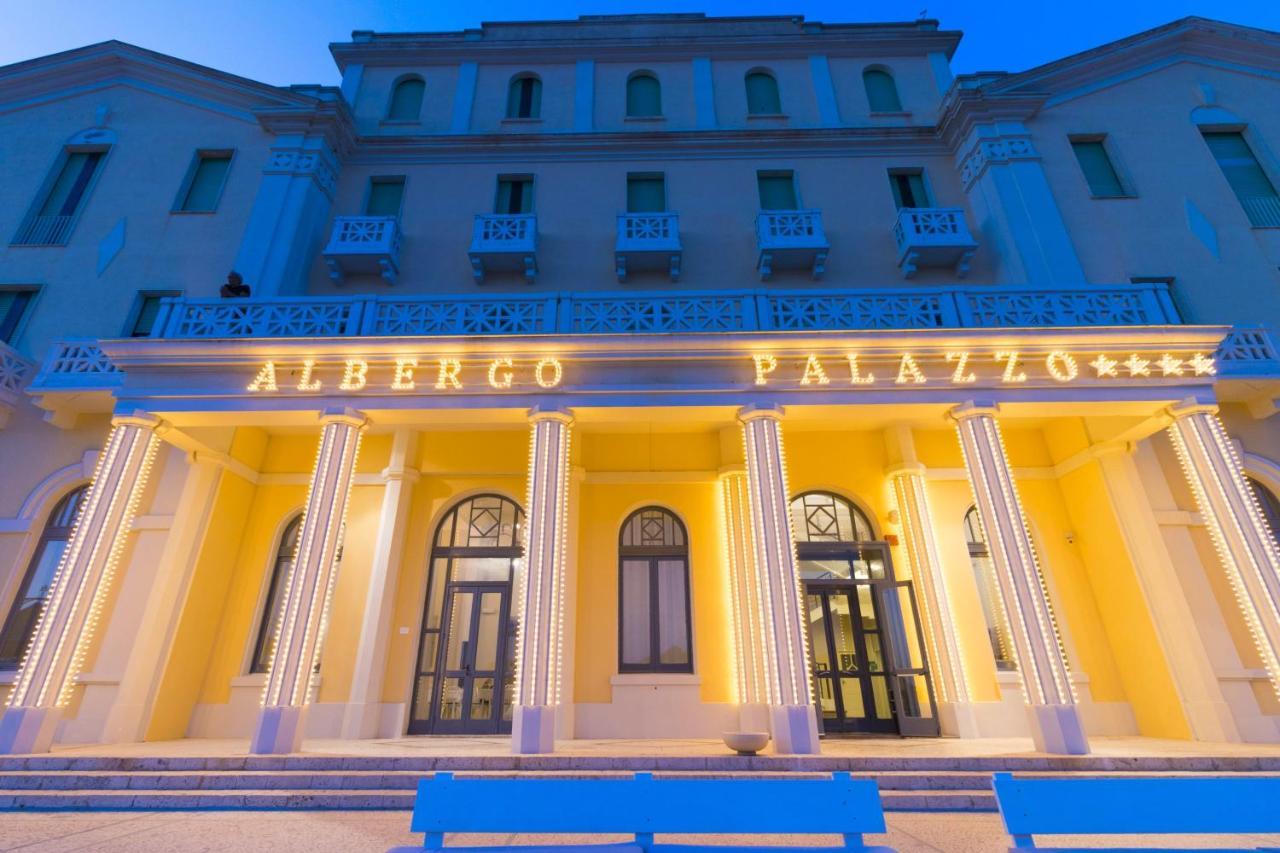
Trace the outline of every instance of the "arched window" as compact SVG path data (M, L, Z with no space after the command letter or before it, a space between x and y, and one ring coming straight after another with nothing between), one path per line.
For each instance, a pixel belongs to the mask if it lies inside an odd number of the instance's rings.
M825 492L807 492L795 498L791 506L796 542L867 542L875 539L870 521L862 510L844 498Z
M415 121L419 119L425 88L425 83L421 78L415 76L402 78L394 85L387 115L387 120L400 121Z
M284 604L285 590L290 568L295 558L302 517L300 513L287 523L281 535L273 561L269 583L259 618L259 624L249 673L266 673L269 669L281 610Z
M62 555L65 549L88 487L82 486L65 495L55 506L46 523L9 612L0 631L0 670L18 668L33 631L43 609Z
M626 89L626 116L631 117L657 117L662 115L661 100L661 86L656 76L649 72L637 72L628 79Z
M1248 482L1252 489L1264 516L1268 523L1273 536L1280 545L1280 499L1266 485L1251 477L1247 477Z
M622 525L619 542L619 672L692 672L688 542L685 527L675 515L661 507L649 506L632 513Z
M863 80L871 112L901 112L903 109L894 79L888 71L877 68L869 68L863 72Z
M777 115L782 113L778 84L773 75L766 71L756 70L748 73L745 78L748 115Z
M536 75L525 73L513 77L509 85L507 108L507 118L539 118L540 114L542 83Z
M997 669L1001 671L1012 671L1017 669L1012 650L1012 642L1000 598L995 571L983 533L976 507L971 507L964 517L963 524L971 565L977 585L982 609Z

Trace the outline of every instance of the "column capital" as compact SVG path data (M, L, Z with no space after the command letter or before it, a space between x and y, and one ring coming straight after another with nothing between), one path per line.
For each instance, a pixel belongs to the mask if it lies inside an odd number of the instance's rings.
M897 465L890 468L886 471L886 476L891 479L902 476L916 476L923 477L926 473L926 469L925 465L918 463L903 464Z
M1197 414L1216 414L1220 411L1218 404L1211 400L1204 400L1194 397L1189 397L1170 406L1166 410L1169 415L1175 419Z
M717 479L722 480L734 476L746 476L746 470L745 463L721 466L717 473Z
M319 419L322 426L332 424L344 424L361 430L368 425L369 419L360 411L347 407L324 408L319 414Z
M1000 413L1000 407L996 403L988 401L971 400L954 407L948 413L948 417L957 421L972 417L984 415L995 417Z
M382 480L387 483L394 482L402 482L412 485L417 483L421 478L421 471L417 468L405 466L405 467L392 468L390 467L383 469L380 473Z
M533 406L528 413L529 422L534 424L545 421L556 421L567 425L572 425L574 418L571 410L563 408L540 406Z
M786 412L781 405L752 403L741 408L737 414L737 418L744 423L763 418L775 420L780 420Z
M112 426L133 426L158 431L165 423L162 419L155 415L140 409L118 412L114 414L111 420Z

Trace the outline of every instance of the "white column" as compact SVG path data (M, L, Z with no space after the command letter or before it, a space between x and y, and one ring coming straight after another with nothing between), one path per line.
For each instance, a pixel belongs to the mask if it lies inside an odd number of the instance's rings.
M978 737L978 729L963 663L959 638L954 624L941 560L939 556L931 513L928 502L923 466L916 464L897 468L889 474L897 507L911 574L922 603L933 679L939 700L939 718L944 733L967 737Z
M161 421L142 412L115 417L91 483L14 684L0 726L0 754L48 752L63 709L68 704L87 649L92 640L102 605L110 590L114 571L130 530L138 502L145 488L159 441L155 432Z
M305 726L305 711L311 700L312 672L319 657L337 571L336 559L341 545L348 502L365 418L348 408L321 414L321 435L298 540L297 551L287 581L259 718L250 745L250 751L262 755L298 752Z
M554 750L557 706L561 703L563 626L566 591L566 529L570 473L569 454L572 417L564 411L534 409L530 416L531 426L524 564L517 598L520 614L517 643L517 674L511 750L516 754L548 753Z
M758 617L762 637L760 666L761 698L768 706L775 751L788 754L810 754L819 752L816 712L813 703L807 645L807 632L791 520L781 426L781 408L745 407L739 414L744 433L746 473L756 585L759 594Z
M996 573L1001 602L1010 626L1015 656L1029 710L1031 729L1038 751L1061 754L1085 754L1089 751L1056 623L1005 450L994 407L968 403L952 411L980 519Z
M744 470L734 469L721 472L719 480L721 499L721 533L730 580L736 700L740 710L739 724L742 731L768 731L769 717L763 682L764 635L761 619L760 587L758 583L752 538L752 525L747 476Z
M1276 692L1280 696L1280 550L1247 481L1238 455L1217 415L1217 406L1188 400L1169 409L1174 419L1168 429L1201 514L1210 532L1240 608Z
M344 711L341 736L350 739L390 736L390 732L379 732L382 713L381 695L385 675L386 653L392 624L397 582L413 490L420 477L420 472L414 465L417 433L402 427L394 434L389 465L381 473L385 483L359 640L357 646L349 701Z

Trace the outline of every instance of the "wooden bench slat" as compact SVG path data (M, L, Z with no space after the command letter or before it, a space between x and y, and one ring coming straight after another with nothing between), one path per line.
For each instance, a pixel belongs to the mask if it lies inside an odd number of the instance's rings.
M992 782L1007 831L1025 847L1029 836L1041 834L1225 834L1280 832L1280 778L1232 777L1157 778L1108 777L1050 779L1036 778L1015 778L1009 773L996 773Z

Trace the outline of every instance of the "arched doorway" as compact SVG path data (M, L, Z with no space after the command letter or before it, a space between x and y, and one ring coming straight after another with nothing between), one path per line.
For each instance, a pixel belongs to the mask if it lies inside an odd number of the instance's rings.
M935 736L940 732L912 583L895 579L887 543L876 539L868 517L848 500L828 492L806 492L790 503L800 576L803 584L811 666L818 717L825 732Z
M442 518L433 539L408 734L497 734L511 731L515 662L516 625L512 610L512 587L523 550L523 514L518 504L504 497L490 494L471 497L457 504Z

